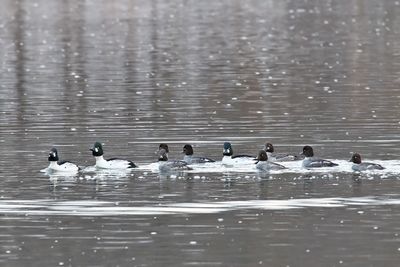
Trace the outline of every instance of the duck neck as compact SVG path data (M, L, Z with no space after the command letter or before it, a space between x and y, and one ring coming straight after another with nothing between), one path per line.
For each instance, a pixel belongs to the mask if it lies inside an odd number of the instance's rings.
M54 168L59 166L57 161L50 161L49 168Z
M99 156L95 156L96 163L101 163L106 161L103 156L103 155Z

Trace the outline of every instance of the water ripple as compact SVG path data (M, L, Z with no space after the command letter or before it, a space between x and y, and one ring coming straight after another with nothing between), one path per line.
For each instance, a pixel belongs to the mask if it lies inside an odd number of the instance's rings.
M208 202L196 203L175 203L162 205L140 206L129 206L127 202L118 202L96 201L92 200L88 201L63 201L41 200L4 200L0 201L0 214L10 214L52 216L58 215L71 216L120 216L143 215L166 215L189 214L212 214L230 211L235 211L255 209L260 210L282 210L306 208L331 208L353 206L367 206L400 205L400 199L375 196L361 197L339 198L338 197L328 198L293 199L285 200L259 200L237 201Z

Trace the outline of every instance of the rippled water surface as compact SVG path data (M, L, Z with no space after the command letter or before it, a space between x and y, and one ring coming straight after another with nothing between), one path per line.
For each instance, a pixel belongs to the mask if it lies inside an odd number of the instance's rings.
M0 265L5 266L398 266L400 261L400 63L400 1L290 1L191 1L87 1L3 0L0 15ZM256 154L266 141L273 143L277 151L299 153L304 145L312 145L318 156L339 162L339 167L314 171L301 169L301 162L284 163L288 170L258 173L253 166L227 167L218 162L181 173L159 173L154 152L162 141L170 145L170 158L180 159L183 144L194 144L195 154L220 160L224 141L232 142L235 154ZM93 170L94 160L89 150L95 141L103 142L106 157L124 157L135 161L141 168L128 172L106 172ZM85 169L77 175L43 173L49 148L58 147L60 158L75 161ZM352 152L358 152L367 160L379 163L387 168L382 171L353 173L349 161Z

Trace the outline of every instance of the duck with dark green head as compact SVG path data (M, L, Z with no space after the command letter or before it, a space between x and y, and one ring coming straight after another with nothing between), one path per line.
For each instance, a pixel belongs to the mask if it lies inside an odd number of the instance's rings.
M100 169L127 169L136 168L137 166L135 163L129 160L123 159L118 158L104 159L103 154L104 154L102 144L99 142L95 142L94 146L90 150L92 151L92 155L96 158L96 162L95 166Z
M48 171L55 172L62 172L75 173L79 171L80 169L77 165L69 161L59 161L58 152L56 148L52 148L50 152L48 157L49 165L47 169Z
M230 142L225 142L223 148L223 154L222 163L225 164L229 165L244 164L248 164L252 162L254 163L254 159L255 161L256 159L254 156L242 154L240 155L233 155L233 150L232 146Z

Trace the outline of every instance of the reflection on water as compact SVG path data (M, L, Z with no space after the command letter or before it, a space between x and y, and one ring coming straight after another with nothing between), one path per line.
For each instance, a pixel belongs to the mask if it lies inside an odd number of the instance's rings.
M198 265L225 266L318 266L322 265L373 266L397 266L399 259L398 219L400 101L398 57L400 53L398 41L400 5L398 1L225 1L80 1L23 1L3 0L0 12L0 167L0 194L1 218L0 261L3 265L78 266L98 265L111 266L165 266ZM258 173L252 168L199 167L192 171L168 175L158 175L155 152L161 142L170 144L170 159L182 159L182 146L187 143L194 145L196 155L222 159L222 143L231 141L237 154L256 154L266 141L273 143L277 152L299 153L304 144L312 145L318 157L337 160L342 166L332 171L308 171L288 162L289 171ZM127 173L107 173L89 169L74 176L62 175L47 176L39 171L47 166L47 151L55 145L65 159L70 159L82 166L94 166L94 160L89 149L96 140L106 143L105 158L124 157L135 161L141 168ZM366 159L386 165L385 171L355 174L348 169L351 152L358 152ZM264 209L275 201L282 204L278 210ZM309 204L328 201L329 206ZM354 205L361 199L365 205Z

